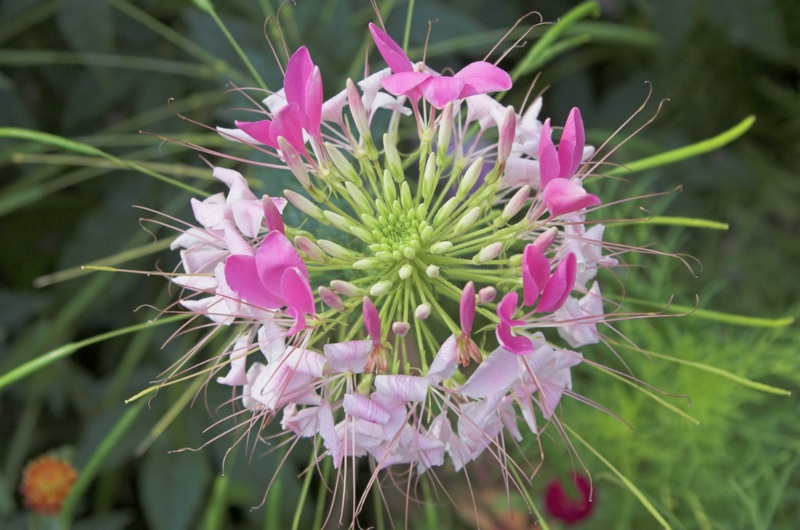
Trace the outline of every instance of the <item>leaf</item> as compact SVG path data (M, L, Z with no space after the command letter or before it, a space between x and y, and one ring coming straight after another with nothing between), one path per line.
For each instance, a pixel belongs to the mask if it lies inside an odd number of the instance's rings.
M58 14L58 24L62 35L69 44L72 50L84 52L112 52L114 32L113 20L111 8L105 0L61 0L60 10Z
M180 530L190 528L210 485L211 473L202 453L166 453L162 444L147 452L142 466L139 483L140 494L149 529L158 530Z

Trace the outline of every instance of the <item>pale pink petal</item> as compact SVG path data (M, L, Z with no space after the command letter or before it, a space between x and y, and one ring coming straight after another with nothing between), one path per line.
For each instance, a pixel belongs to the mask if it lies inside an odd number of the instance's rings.
M330 121L338 123L342 123L342 116L343 110L347 103L347 98L346 91L344 90L323 103L321 113L321 121Z
M502 110L502 105L493 98L489 96L479 94L466 100L468 110L467 113L466 125L475 121L479 121L480 128L483 129L496 125L496 121L493 117L493 111L498 110Z
M552 217L556 217L562 215L578 211L601 203L600 199L594 195L587 193L579 183L571 180L557 178L549 182L546 186L543 193L543 200Z
M455 78L463 79L465 83L461 91L458 96L459 99L468 97L473 95L510 89L512 85L511 77L502 69L490 63L483 61L478 61L468 65L455 74Z
M482 398L499 393L504 395L519 376L519 362L517 356L503 348L497 348L481 363L473 374L458 391L461 394L473 398Z
M204 227L208 229L213 229L219 226L221 222L228 218L228 214L230 210L229 206L224 203L224 196L220 193L212 196L203 201L192 198L190 202L195 219Z
M319 431L320 424L319 407L312 406L304 408L298 411L295 404L291 403L284 407L283 412L283 417L281 421L281 427L286 431L290 431L300 437L314 437Z
M457 340L455 335L451 335L442 345L433 360L425 377L432 383L436 384L453 376L457 368L458 362L458 349Z
M229 203L241 200L257 200L255 194L251 191L247 182L243 176L237 171L230 169L217 166L213 170L212 175L227 185L230 191L227 195L226 201Z
M557 328L559 335L573 347L578 347L599 342L600 338L596 324L601 320L603 313L603 302L598 282L594 282L588 293L579 301L570 297L560 309L554 315L557 321L562 321Z
M277 143L273 138L271 134L272 122L269 120L263 120L255 122L240 121L236 120L235 123L236 127L250 137L264 145L277 149Z
M413 66L410 60L400 46L383 31L374 24L370 22L369 29L375 42L379 52L384 60L394 73L409 72L413 70Z
M516 441L522 441L522 435L517 425L517 418L513 407L514 399L511 395L505 395L500 401L498 405L498 410L499 416L504 426Z
M511 187L520 187L524 185L528 185L533 189L538 189L540 180L539 169L539 161L514 156L510 156L506 161L505 170L503 176L503 180Z
M355 418L382 425L387 423L390 418L389 413L367 397L357 394L347 393L343 399L343 409L345 413Z
M328 402L323 400L319 406L319 433L325 446L328 450L334 463L334 467L338 468L343 455L343 451L341 441L336 432L334 422L331 406Z
M324 355L328 360L328 364L331 369L337 372L341 372L362 373L369 354L372 348L372 342L369 340L348 341L350 342L326 344L323 347Z
M217 126L216 130L221 136L227 140L233 141L237 141L243 143L254 145L261 143L253 138L242 130L237 128L238 129L225 128Z
M367 77L357 83L363 93L363 102L365 107L370 114L384 105L378 103L376 99L380 93L381 84L382 80L392 75L391 68L386 68L371 74ZM396 101L393 97L391 101Z
M557 310L563 305L574 286L577 272L576 267L576 259L574 254L569 254L558 266L544 289L542 295L536 308L536 312L551 312Z
M578 108L573 108L569 115L560 140L558 150L558 155L560 167L559 178L571 178L576 172L582 159L585 141L583 122Z
M524 250L522 264L522 274L524 297L523 304L527 306L532 306L547 283L550 275L550 263L539 248L532 244L528 244Z
M273 321L269 321L260 327L258 333L258 341L259 347L266 359L270 362L275 362L279 360L282 355L286 352L285 342L286 330L279 326Z
M251 345L249 337L245 336L241 336L236 341L232 347L228 355L230 360L229 371L226 376L217 378L217 383L230 386L242 386L247 383L246 372L246 358Z
M551 138L551 132L550 119L548 118L544 123L542 128L539 142L538 155L540 170L540 189L544 188L553 180L559 177L560 169L558 154Z
M404 402L423 402L427 396L428 380L423 377L403 375L377 375L374 381L376 393Z

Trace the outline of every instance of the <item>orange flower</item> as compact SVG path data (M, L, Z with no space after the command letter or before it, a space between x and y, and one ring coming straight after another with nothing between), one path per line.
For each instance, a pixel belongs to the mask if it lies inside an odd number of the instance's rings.
M22 481L20 489L27 507L35 512L47 515L53 515L57 514L70 491L77 477L77 472L70 464L53 456L46 455L29 462L23 471Z

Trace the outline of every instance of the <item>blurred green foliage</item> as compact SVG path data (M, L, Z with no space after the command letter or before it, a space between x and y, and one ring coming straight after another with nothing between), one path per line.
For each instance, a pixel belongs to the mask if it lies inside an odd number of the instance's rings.
M795 0L603 0L600 19L577 24L570 35L589 35L592 38L544 65L534 91L547 87L544 114L560 123L573 105L581 107L591 138L598 145L649 97L650 104L618 138L619 140L655 113L660 100L668 98L654 122L622 146L613 161L621 163L701 140L756 114L755 128L732 146L682 163L630 177L631 183L615 185L617 196L636 196L682 186L682 192L644 201L643 206L655 214L685 215L730 223L729 232L640 227L608 230L612 238L699 257L703 271L696 278L676 261L647 258L626 282L626 295L694 305L694 293L700 293L700 307L766 317L800 315L800 28ZM576 391L616 412L635 429L576 402L564 406L564 420L635 482L677 528L794 528L800 518L799 429L795 423L799 372L797 326L773 332L711 326L693 318L634 321L621 330L644 349L720 367L746 377L793 389L792 398L761 394L687 366L649 360L641 352L623 352L636 376L666 393L691 396L693 403L662 396L699 420L700 426L674 415L641 392L588 370L576 377ZM182 114L201 124L229 124L248 104L225 86L255 86L245 65L209 15L186 0L4 0L0 2L0 126L33 128L86 142L122 158L169 164L163 171L204 189L211 179L194 175L205 166L194 151L138 133L139 130L234 149L214 133L179 118ZM97 273L55 283L37 278L116 254L152 240L138 220L154 217L133 204L186 218L189 194L132 171L93 166L86 160L20 141L0 140L0 374L58 346L153 318L171 302L165 280L130 274ZM231 396L211 386L152 442L157 423L175 404L183 404L195 395L179 386L163 389L132 421L113 446L77 506L74 528L288 527L301 483L295 476L308 465L305 455L292 454L263 510L249 511L259 504L280 459L242 452L227 461L232 469L219 476L228 440L212 442L203 451L168 454L167 450L200 447L220 431L202 432L226 411L215 407ZM26 527L16 488L22 464L50 448L74 447L76 466L83 468L128 409L124 403L191 347L190 335L171 339L175 324L86 347L1 392L0 526ZM486 2L482 0L416 2L409 47L420 52L433 21L428 56L432 67L457 66L482 57L514 22L532 8L553 21L574 5L565 1ZM307 45L320 68L328 91L363 71L366 23L375 17L369 4L363 0L302 1L279 8L283 33L290 48ZM269 0L230 0L216 6L219 15L269 88L281 83L265 34L280 42L274 24L264 29L263 20L276 14L280 5ZM584 528L653 528L654 522L619 482L585 451L576 448L597 482L597 513ZM567 473L577 463L553 445L532 491L536 499L549 477ZM407 3L396 1L381 3L390 33L403 36ZM175 256L155 254L124 263L125 269L172 270ZM247 170L263 191L280 190L287 185L280 174ZM507 98L517 105L534 76L528 75ZM511 52L502 65L511 69L526 47ZM303 528L313 521L312 498L303 512ZM170 233L149 221L141 223L162 238ZM606 350L602 361L625 370ZM442 520L458 524L458 516L442 514Z

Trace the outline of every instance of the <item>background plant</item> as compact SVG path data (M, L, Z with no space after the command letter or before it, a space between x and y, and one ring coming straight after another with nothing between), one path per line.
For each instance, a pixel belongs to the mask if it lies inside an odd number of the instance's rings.
M276 458L236 458L232 472L220 477L224 441L197 453L166 454L171 449L200 446L210 437L201 432L212 421L203 397L189 408L194 388L169 388L145 407L122 404L188 348L189 336L162 346L176 326L169 324L96 342L90 338L145 322L156 313L139 305L170 303L164 280L125 274L85 274L74 267L95 261L131 269L172 268L171 257L155 255L151 236L140 229L134 203L178 215L188 202L189 193L96 155L3 139L0 248L0 375L49 351L62 359L2 389L2 475L0 511L4 527L26 524L16 491L20 469L28 459L52 448L74 446L74 462L86 477L68 510L75 514L74 526L178 528L227 525L281 528L291 525L302 482L295 477L307 460L289 461L264 510L253 511L277 465ZM609 236L649 242L655 230L661 246L697 255L704 267L697 279L673 261L645 260L646 280L627 286L626 296L694 305L693 293L700 293L700 308L774 318L798 315L798 285L791 272L800 255L798 210L800 38L791 0L758 1L758 9L733 8L721 0L687 2L604 2L602 17L577 22L525 77L542 70L536 87L552 86L545 95L545 113L561 123L571 106L580 106L596 144L642 103L652 82L655 100L670 97L656 121L624 146L617 161L633 160L709 138L754 113L758 119L747 136L719 151L629 177L628 195L683 186L683 191L644 203L651 213L707 218L730 224L728 232L637 226L608 230ZM194 152L137 133L138 129L209 143L225 141L176 117L178 112L208 125L231 121L228 109L242 104L222 90L228 81L244 87L258 83L209 12L207 3L63 0L0 2L0 125L55 133L200 189L211 186L210 175ZM633 425L635 431L576 402L565 408L566 422L642 490L675 528L792 528L799 504L797 398L763 394L698 368L628 354L638 376L668 393L692 396L692 406L660 395L701 422L698 426L624 384L610 385L597 398ZM720 368L750 379L796 390L798 382L797 327L756 331L692 317L627 326L624 332L645 349ZM573 6L567 2L489 4L475 0L458 2L417 2L409 45L420 53L429 20L435 20L427 58L434 67L458 66L481 57L526 9L539 8L545 20L555 20ZM307 44L328 79L360 71L371 8L364 2L341 0L320 5L309 0L281 8L281 23L290 47ZM281 81L259 23L279 8L266 0L239 0L216 5L218 15L268 87ZM597 481L597 512L585 527L652 527L653 519L588 450L578 447ZM502 484L486 490L481 508L487 518L509 516ZM407 3L380 4L394 35L404 34ZM530 492L536 497L548 478L568 474L571 462L552 457ZM318 488L310 488L298 525L314 522ZM268 194L286 187L283 176L263 173L256 180ZM450 510L436 510L442 524L473 524ZM513 53L508 65L518 64L528 49ZM520 102L523 92L506 96ZM225 397L208 395L209 404Z

